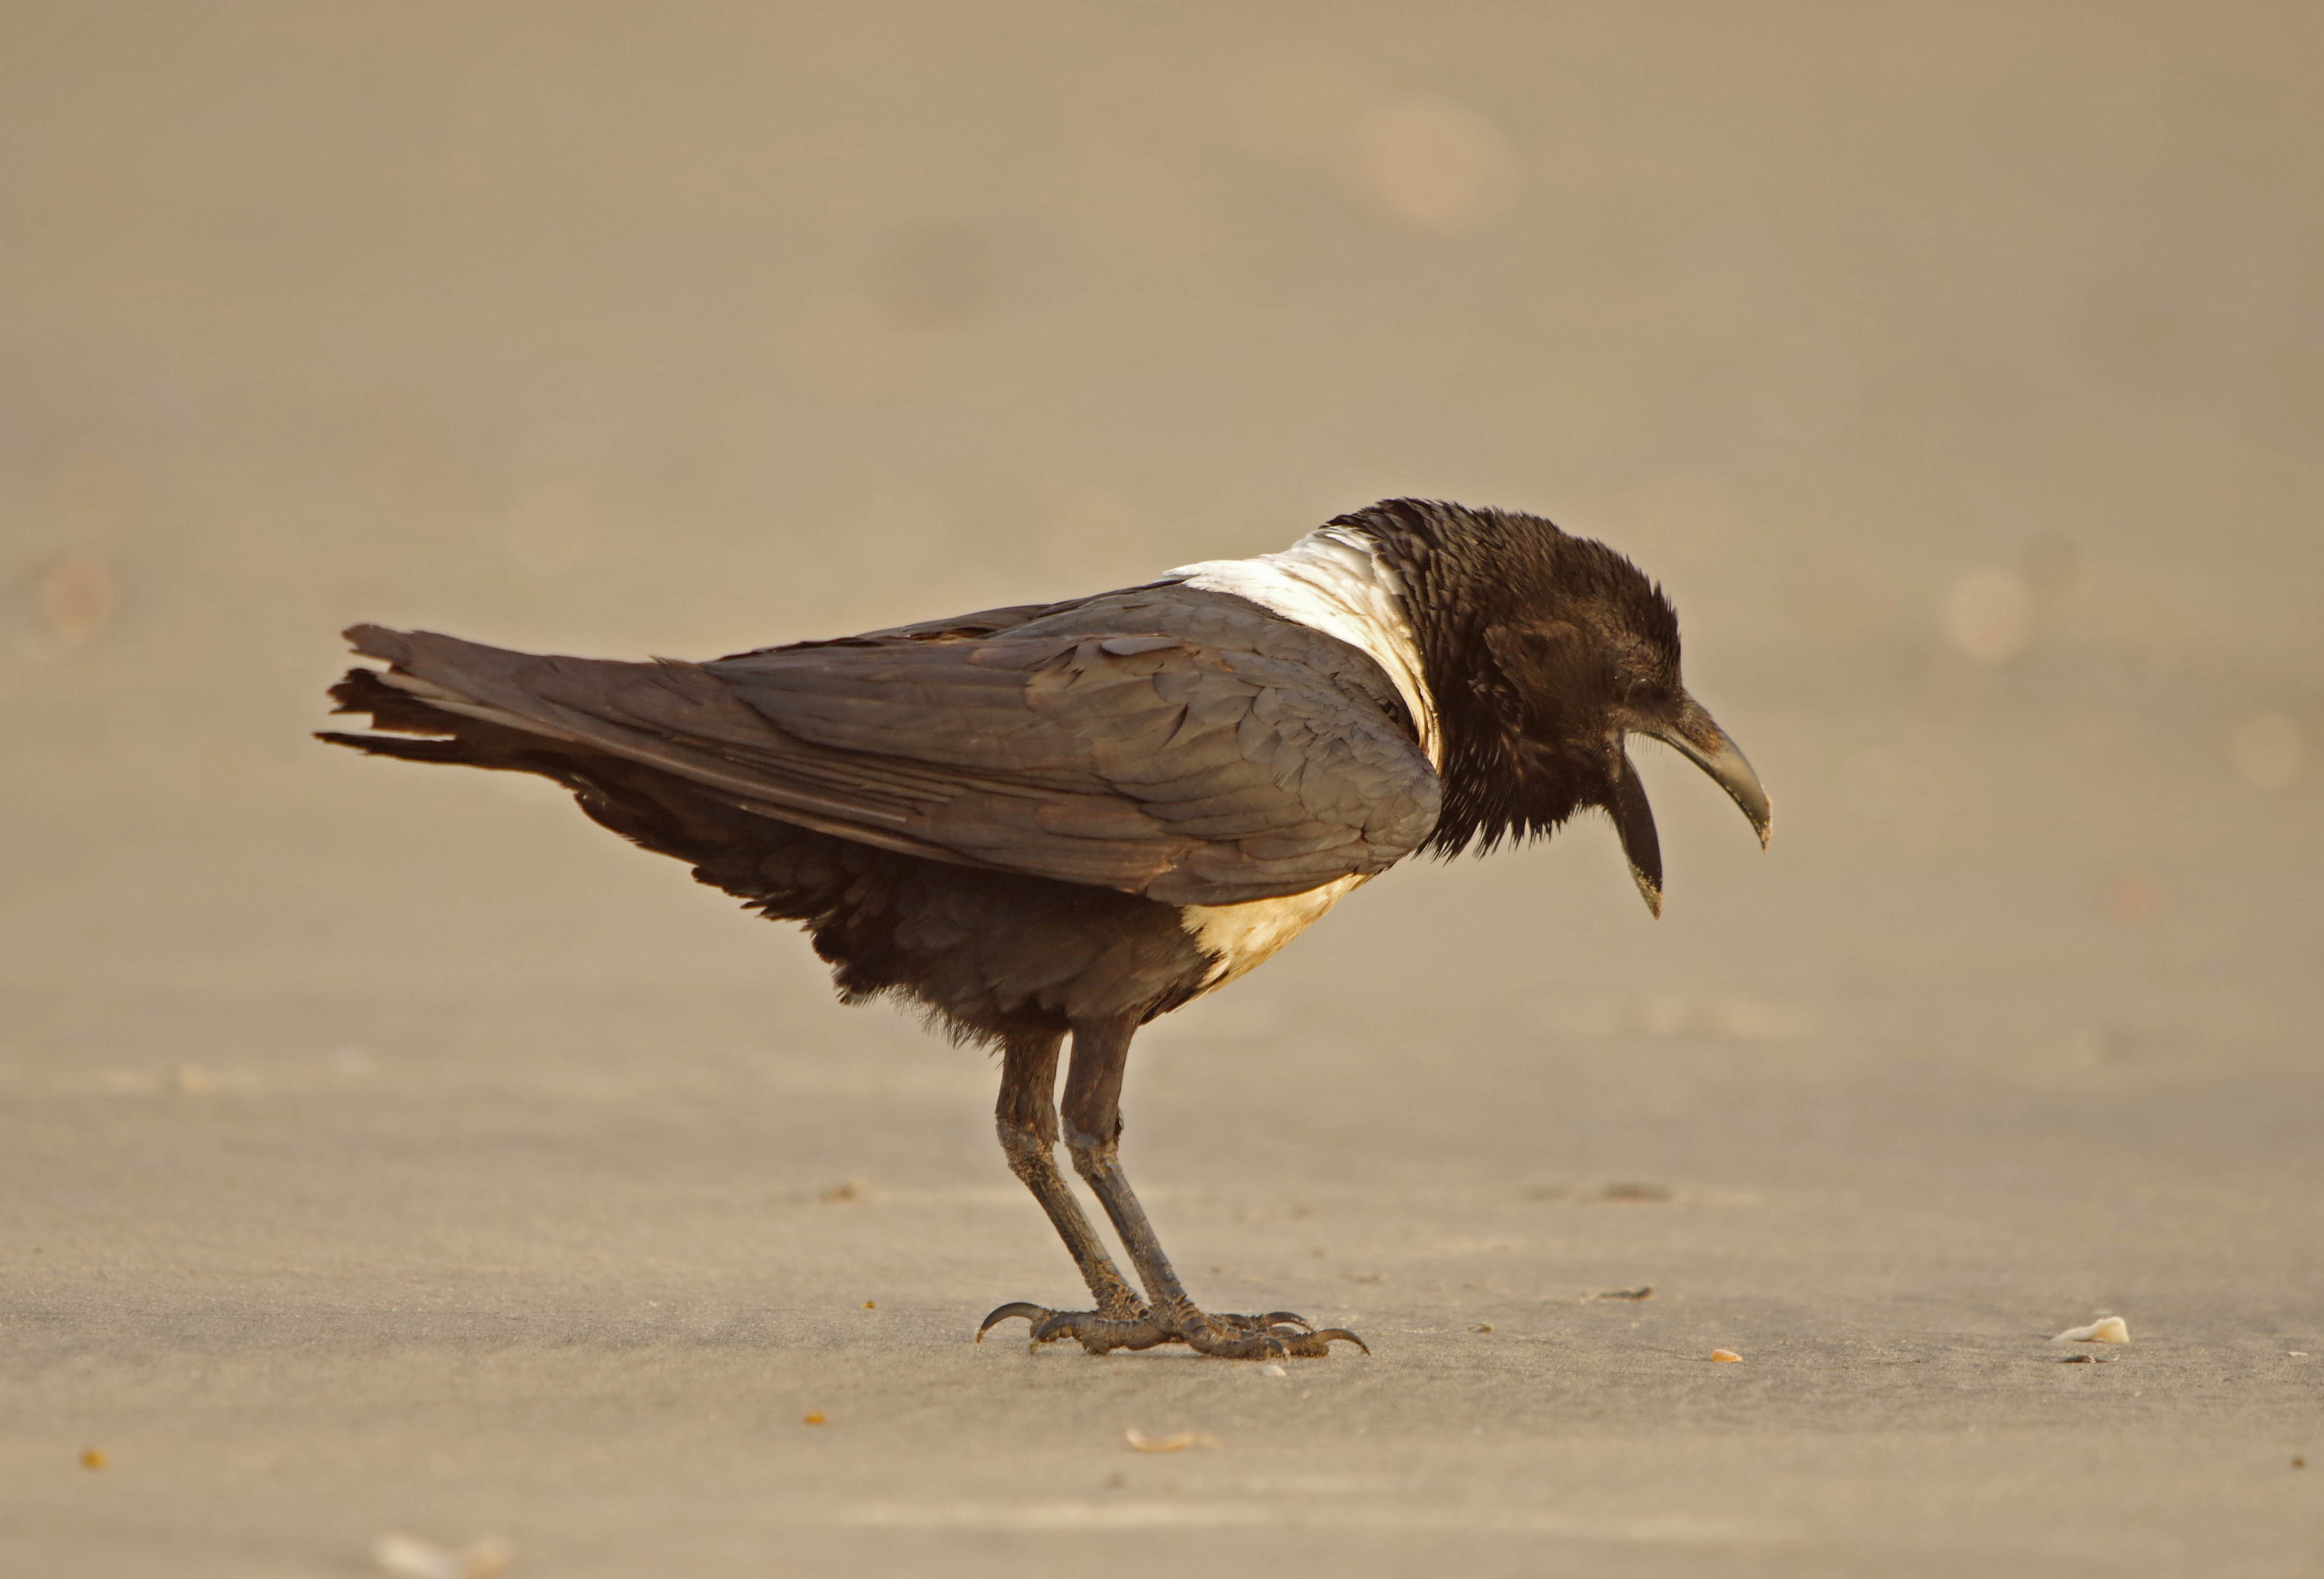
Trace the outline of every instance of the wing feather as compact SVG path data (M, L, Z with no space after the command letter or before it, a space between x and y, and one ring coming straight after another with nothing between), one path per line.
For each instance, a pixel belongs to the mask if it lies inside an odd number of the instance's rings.
M756 652L708 663L617 663L512 653L439 636L357 627L349 636L421 699L659 766L713 788L747 808L915 854L1209 906L1278 896L1382 870L1418 846L1434 827L1440 790L1385 673L1362 651L1220 594L1185 590L1166 597L1148 591Z

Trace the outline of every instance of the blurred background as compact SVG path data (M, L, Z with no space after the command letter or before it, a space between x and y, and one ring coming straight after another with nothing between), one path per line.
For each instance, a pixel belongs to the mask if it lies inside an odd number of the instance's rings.
M357 762L309 743L345 623L373 619L557 651L693 656L1133 582L1182 561L1271 550L1336 512L1397 494L1529 509L1618 546L1666 584L1683 614L1692 683L1757 757L1779 804L1774 858L1762 862L1691 772L1659 771L1676 927L1731 884L1758 937L1810 883L1840 946L1942 956L2015 926L2136 974L2242 970L2313 922L2323 720L2324 121L2304 78L2319 23L2302 5L1825 6L1231 7L299 5L9 6L0 297L1 976L17 994L130 979L185 991L363 980L363 949L390 946L419 974L484 970L445 910L508 917L491 970L669 969L629 904L700 919L722 974L791 953L519 787ZM1552 854L1399 879L1362 910L1489 892L1526 926L1581 887L1574 919L1647 939L1601 827ZM1551 946L1509 965L1556 976Z
M1865 1541L1978 1539L2001 1515L2150 1572L2171 1530L2190 1574L2238 1573L2218 1541L2324 1540L2252 1490L2313 1436L2324 1133L2324 11L2289 0L2169 4L948 5L0 3L0 1260L16 1530L27 1570L304 1574L380 1528L503 1529L576 1573L666 1572L682 1525L689 1573L769 1572L721 1532L881 1512L904 1482L1012 1498L1023 1464L1070 1491L1143 1385L1167 1429L1203 1371L1080 1371L962 1342L991 1305L1070 1292L1069 1269L991 1144L988 1067L890 1012L841 1011L805 945L590 826L548 785L366 761L310 741L358 619L558 652L693 657L1130 584L1186 561L1273 551L1336 513L1394 494L1533 510L1631 554L1681 610L1691 688L1748 749L1775 797L1772 852L1687 763L1642 753L1669 866L1666 919L1648 920L1602 820L1528 852L1396 872L1249 981L1146 1032L1130 1076L1130 1164L1193 1282L1230 1308L1302 1307L1364 1330L1385 1358L1304 1369L1316 1414L1217 1427L1222 1491L1330 1440L1382 1485L1520 1510L1590 1482L1651 1523L1672 1507L1829 1525L1848 1486ZM2146 1402L2105 1401L2131 1366L2058 1371L2038 1340L2099 1307L2130 1316ZM1768 1387L1714 1405L1674 1360L1739 1346ZM783 1434L825 1406L867 1433L820 1457ZM1873 1428L1930 1432L1892 1461L1804 1436ZM1576 1441L1702 1426L1627 1460ZM1576 1289L1650 1286L1652 1305L1573 1303ZM2192 1430L2231 1436L2191 1492ZM1998 1572L1987 1551L1912 1572Z

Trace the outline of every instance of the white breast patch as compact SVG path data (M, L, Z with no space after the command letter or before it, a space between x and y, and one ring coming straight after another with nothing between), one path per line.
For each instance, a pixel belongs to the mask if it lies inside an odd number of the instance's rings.
M1421 748L1434 767L1442 768L1443 746L1438 718L1404 601L1402 582L1360 534L1324 526L1282 551L1247 559L1208 561L1180 567L1159 579L1237 596L1287 619L1354 645L1379 663L1403 698L1416 725ZM1271 957L1368 877L1349 875L1305 892L1235 905L1180 907L1181 923L1213 964L1200 990L1206 993L1232 982Z
M1404 606L1404 587L1393 568L1379 560L1370 544L1358 533L1329 526L1314 531L1285 550L1248 559L1207 561L1176 568L1159 579L1240 596L1274 613L1361 649L1381 664L1415 719L1422 749L1434 767L1442 768L1443 746L1436 711L1425 679L1416 642Z
M1180 907L1181 924L1213 964L1199 990L1205 993L1228 984L1265 962L1335 905L1346 893L1369 880L1367 875L1351 874L1305 892L1232 905Z

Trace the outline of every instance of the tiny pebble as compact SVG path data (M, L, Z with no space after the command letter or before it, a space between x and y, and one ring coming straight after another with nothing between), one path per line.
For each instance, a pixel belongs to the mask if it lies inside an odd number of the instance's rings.
M79 1463L84 1469L95 1471L106 1468L109 1461L106 1454L100 1449L91 1447L83 1450L79 1456Z
M515 1560L515 1547L505 1537L488 1535L455 1550L413 1534L390 1531L375 1536L370 1548L374 1564L392 1579L493 1579L508 1571Z
M1176 1453L1197 1445L1201 1440L1193 1431L1180 1431L1167 1436L1150 1437L1135 1427L1125 1429L1125 1440L1133 1450L1144 1453Z
M876 1308L875 1301L867 1299L862 1306L862 1309L870 1310Z
M1261 1376L1278 1378L1288 1376L1286 1369L1281 1365L1270 1363L1262 1367L1260 1372Z
M2299 1455L2293 1455L2291 1461L2291 1466L2296 1470L2306 1468L2306 1462L2304 1456Z
M1472 1325L1469 1329L1471 1333L1487 1334L1491 1334L1495 1330L1490 1323Z
M1737 1362L1742 1359L1739 1353L1727 1349L1713 1350L1711 1358L1714 1362Z
M803 1418L803 1424L809 1426L824 1426L826 1422L825 1414L819 1411L813 1411L806 1414Z

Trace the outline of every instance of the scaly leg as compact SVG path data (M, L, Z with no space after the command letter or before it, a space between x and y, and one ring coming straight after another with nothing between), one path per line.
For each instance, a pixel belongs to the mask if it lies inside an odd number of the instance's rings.
M1040 1204L1079 1268L1096 1304L1095 1311L1064 1314L1085 1345L1099 1353L1114 1347L1146 1348L1172 1339L1150 1316L1122 1275L1055 1164L1053 1150L1058 1131L1053 1094L1061 1036L1010 1040L1004 1048L1002 1082L996 1116L1001 1141L1011 1169ZM1026 1317L1037 1334L1061 1316L1057 1311L1027 1302L1013 1302L992 1311L979 1327L977 1341L997 1323L1017 1316Z
M1188 1297L1120 1167L1118 1156L1120 1088L1129 1047L1139 1025L1133 1020L1076 1024L1064 1107L1065 1136L1078 1171L1102 1203L1148 1293L1148 1321L1203 1353L1230 1358L1321 1357L1336 1339L1366 1347L1359 1337L1342 1328L1305 1332L1305 1320L1278 1312L1256 1317L1205 1314ZM1077 1324L1054 1317L1036 1328L1037 1342L1051 1336L1083 1335Z

